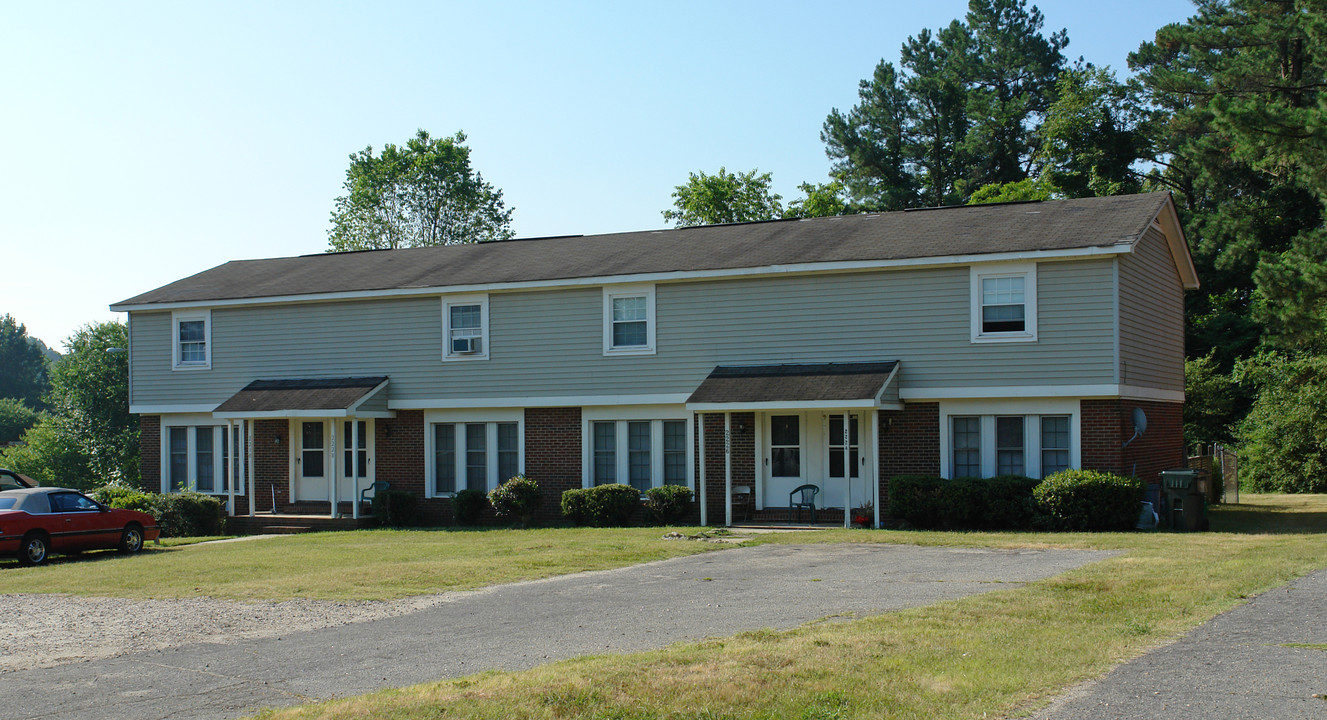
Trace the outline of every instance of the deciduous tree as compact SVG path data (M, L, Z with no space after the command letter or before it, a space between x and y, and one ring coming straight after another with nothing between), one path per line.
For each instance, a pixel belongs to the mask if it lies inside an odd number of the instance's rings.
M672 194L674 208L662 211L663 219L674 223L676 227L769 220L781 217L783 213L780 195L771 191L772 173L759 174L757 169L744 173L729 173L722 166L717 174L709 175L704 172L690 173L687 183L676 186Z
M329 236L329 252L372 249L387 249L478 242L511 238L511 209L505 208L501 193L472 169L464 132L436 140L422 129L402 147L387 143L376 156L371 146L351 156L344 186L345 194L337 198Z
M30 408L36 409L42 407L42 396L48 385L47 362L40 345L28 336L26 327L10 315L0 315L0 398L14 398L21 401Z

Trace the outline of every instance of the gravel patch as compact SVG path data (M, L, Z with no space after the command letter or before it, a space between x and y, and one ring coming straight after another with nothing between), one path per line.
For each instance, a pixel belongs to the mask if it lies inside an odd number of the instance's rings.
M126 653L161 649L197 643L229 643L395 617L446 603L463 594L455 592L390 601L346 602L306 600L239 602L204 597L172 600L138 600L47 594L0 594L0 606L10 610L0 614L0 673L118 656Z

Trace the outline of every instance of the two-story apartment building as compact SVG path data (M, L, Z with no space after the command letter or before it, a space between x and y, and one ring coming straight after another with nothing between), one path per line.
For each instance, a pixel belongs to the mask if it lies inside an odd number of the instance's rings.
M804 483L819 485L824 507L880 505L889 477L905 472L946 476L1042 475L1071 466L1135 473L1147 480L1183 462L1183 291L1199 283L1168 193L952 208L385 251L233 261L111 306L130 315L131 410L142 417L142 476L165 491L186 487L224 496L235 514L293 507L358 514L356 498L377 479L416 494L433 520L446 520L450 495L463 488L489 489L520 472L546 487L551 508L563 490L617 481L641 488L682 483L700 492L708 522L729 522L734 493L750 493L757 509L787 507L789 491ZM1131 444L1133 408L1143 408L1150 428Z

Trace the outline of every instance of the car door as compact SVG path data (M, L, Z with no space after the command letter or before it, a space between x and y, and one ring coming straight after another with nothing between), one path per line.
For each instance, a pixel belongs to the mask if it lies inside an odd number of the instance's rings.
M50 493L51 513L49 517L52 550L59 552L74 551L108 547L118 542L118 531L107 526L109 513L105 513L97 503L77 492L67 491ZM110 538L117 538L113 543Z

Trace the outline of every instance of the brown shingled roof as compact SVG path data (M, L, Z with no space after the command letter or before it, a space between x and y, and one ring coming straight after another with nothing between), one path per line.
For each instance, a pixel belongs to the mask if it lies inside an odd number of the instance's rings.
M214 410L218 413L259 413L303 411L346 410L389 379L385 376L369 377L263 380L253 381Z
M933 257L1106 247L1138 241L1169 198L1166 191L1135 195L945 208L598 235L503 241L475 244L233 261L117 303L116 307L305 295L543 281L659 273L755 268L809 263L900 260Z
M873 400L881 393L897 363L890 362L852 363L793 364L762 366L717 366L686 401L690 404L746 404L776 402L813 402Z

